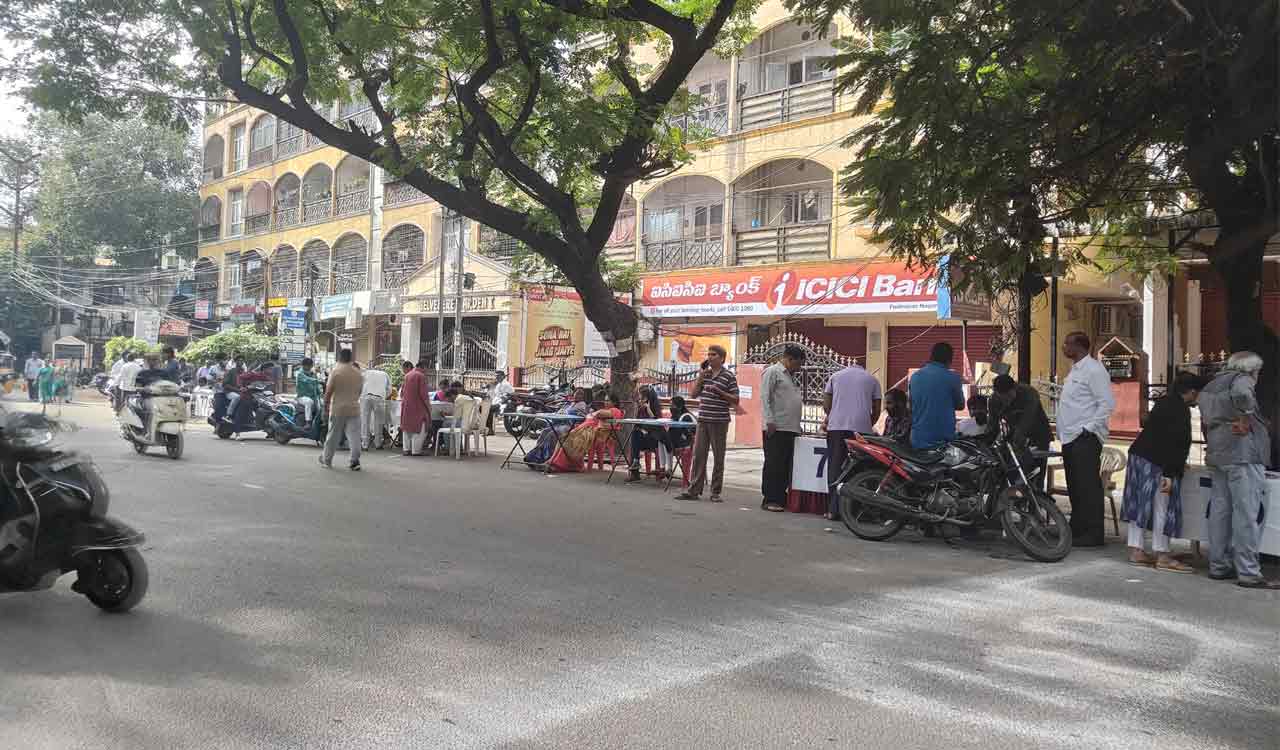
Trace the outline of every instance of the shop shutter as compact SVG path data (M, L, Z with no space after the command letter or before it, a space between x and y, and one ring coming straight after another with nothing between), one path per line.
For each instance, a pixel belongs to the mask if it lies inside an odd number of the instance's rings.
M862 362L866 354L867 329L863 327L847 326L826 326L822 319L805 319L787 321L787 331L801 334L820 346L825 346L842 355L859 358Z
M890 326L888 330L887 375L885 381L886 387L891 388L896 386L905 389L905 383L899 384L912 369L920 368L927 361L934 343L949 342L957 352L951 368L960 373L964 361L961 352L962 330L960 326ZM985 326L969 325L967 340L970 363L989 362L992 343L999 338L1000 328L996 326Z

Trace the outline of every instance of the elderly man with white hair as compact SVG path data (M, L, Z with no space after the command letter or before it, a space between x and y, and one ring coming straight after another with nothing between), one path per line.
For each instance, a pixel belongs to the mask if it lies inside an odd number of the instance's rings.
M1247 588L1280 589L1280 581L1270 581L1262 577L1258 553L1261 531L1258 519L1266 489L1264 467L1270 455L1270 438L1267 424L1260 414L1256 393L1257 381L1263 365L1262 357L1252 352L1242 351L1231 355L1221 372L1202 390L1199 402L1206 447L1206 463L1213 471L1209 521L1210 561L1209 577L1216 580L1237 579L1237 585Z

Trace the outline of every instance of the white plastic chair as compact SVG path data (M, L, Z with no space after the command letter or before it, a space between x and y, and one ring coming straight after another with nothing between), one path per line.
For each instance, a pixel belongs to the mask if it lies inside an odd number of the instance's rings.
M435 455L439 455L443 441L442 437L447 435L451 452L455 460L460 460L466 428L476 405L476 400L468 396L458 396L454 404L454 412L452 416L446 418L446 426L442 426L436 436Z
M487 456L487 424L492 405L491 400L485 399L479 402L478 408L472 410L472 419L465 425L463 437L463 445L469 452L477 452ZM471 438L474 438L474 451L472 449Z

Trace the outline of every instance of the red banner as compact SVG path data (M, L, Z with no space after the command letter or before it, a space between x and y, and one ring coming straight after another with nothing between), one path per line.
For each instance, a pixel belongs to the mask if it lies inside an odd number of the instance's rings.
M787 315L803 313L818 315L899 312L933 312L937 306L937 287L930 271L907 268L902 262L850 262L762 269L723 269L677 273L642 279L639 300L641 312L650 317L714 317L748 315Z

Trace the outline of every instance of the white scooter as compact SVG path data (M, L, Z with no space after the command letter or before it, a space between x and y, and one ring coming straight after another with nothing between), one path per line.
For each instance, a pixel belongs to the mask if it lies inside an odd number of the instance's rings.
M184 448L184 426L188 413L186 401L179 395L179 385L169 381L157 381L143 387L141 393L146 395L146 404L149 408L143 413L141 399L127 397L117 415L123 438L131 443L137 453L144 454L149 446L163 445L170 459L180 459Z

